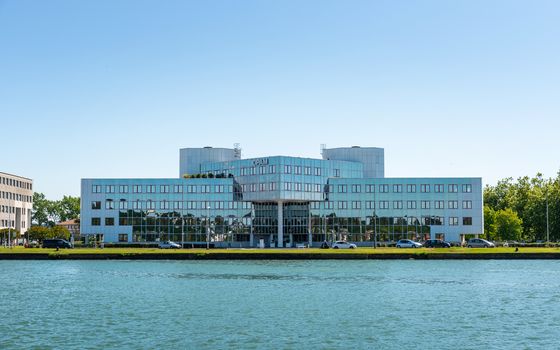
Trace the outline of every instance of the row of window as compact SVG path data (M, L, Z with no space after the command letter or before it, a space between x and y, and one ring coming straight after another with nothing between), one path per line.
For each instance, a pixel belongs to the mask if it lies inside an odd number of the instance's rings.
M105 185L103 189L103 185L92 185L92 193L104 193L116 193L117 189L119 193L129 193L130 189L134 193L172 193L183 193L183 185L130 185ZM187 193L230 193L234 190L232 185L187 185L185 187Z
M136 210L140 210L144 209L151 210L159 209L164 210L199 209L251 209L251 202L225 201L158 201L151 201L153 200L142 201L138 200L129 202L123 199L117 202L111 199L105 200L105 210L112 210L114 209L125 210L131 209ZM101 210L101 201L92 201L91 206L92 210Z
M30 190L32 190L32 183L19 180L0 176L0 184Z
M284 165L282 169L284 174L289 174L313 176L322 176L322 168L318 167L305 166L291 165ZM240 176L258 175L272 174L276 174L277 170L276 165L266 165L247 167L241 167L239 173ZM211 173L215 175L224 174L229 175L230 171L226 170L216 170L212 172L208 172L209 175ZM340 169L334 169L333 174L334 177L340 177Z
M406 224L413 226L418 224L423 225L431 225L440 226L444 225L445 218L440 216L426 216L419 219L414 217L406 217ZM448 226L458 226L460 222L459 217L448 217ZM115 218L111 217L105 217L104 220L104 226L115 226ZM462 217L461 220L463 226L472 226L472 217ZM91 220L91 226L101 226L102 221L100 217L92 217ZM125 218L120 218L119 223L120 226L130 225L130 221ZM398 222L403 218L395 218L394 223L397 224L402 224L402 222Z
M420 209L431 209L433 204L433 209L445 209L445 201L441 200L431 201L424 201L420 201ZM406 209L418 209L418 201L405 201L397 200L392 202L392 209L404 209L403 204L406 203ZM365 209L376 209L376 201L351 201L351 209L361 209L363 204L365 204ZM378 209L390 209L390 201L381 200L383 201L378 201ZM449 209L459 209L459 201L455 200L449 200L447 207ZM348 201L337 201L337 209L348 209ZM472 209L472 200L464 200L462 203L462 209ZM335 202L329 201L323 203L326 210L327 209L334 209ZM311 209L320 209L320 202L311 202L310 205Z
M223 201L158 201L149 200L145 201L138 200L129 202L123 198L118 201L108 198L105 202L105 210L111 210L115 209L124 210L131 209L138 210L145 209L152 210L159 209L163 210L198 209L251 209L251 202ZM334 209L336 203L338 209L349 209L348 201L326 202L310 202L310 209L321 209L321 203L324 209ZM350 201L350 209L376 209L376 201ZM432 209L432 202L434 209L445 209L445 201L438 200L434 201L420 201L420 209ZM392 209L403 209L406 202L406 209L418 209L417 201L398 201L392 201ZM451 200L447 202L447 209L459 209L459 201ZM378 201L378 209L390 209L390 201ZM91 201L91 210L101 210L101 201ZM462 209L472 209L472 200L464 200L462 203Z
M32 202L32 196L18 194L16 193L8 192L4 191L0 191L0 199L14 200L19 201L30 203Z
M183 193L183 185L131 185L132 193L171 193ZM233 185L186 185L186 193L231 193L233 190ZM322 192L322 186L318 184L290 182L283 182L283 190L287 191ZM242 192L273 191L277 189L275 181L268 183L264 183L242 184ZM352 193L362 193L362 185L358 184L347 185L341 184L337 186L337 193L347 193L349 186ZM129 193L129 185L106 185L104 189L106 193L125 193ZM378 187L378 193L389 193L390 185L381 183ZM458 193L459 185L450 183L447 187L447 193ZM445 186L441 184L436 184L432 186L435 193L445 193ZM403 193L403 185L395 183L392 187L392 193ZM420 193L431 193L431 185L423 183L420 187ZM366 184L364 187L364 193L374 193L376 185L370 184ZM461 187L463 193L472 193L472 184L463 184ZM416 193L417 185L409 183L406 187L407 193ZM92 185L92 193L102 193L103 187L100 185ZM327 185L327 192L331 193L334 192L334 185Z
M445 185L441 184L433 184L433 191L436 193L445 193ZM459 189L459 185L455 184L449 184L447 187L447 193L458 193ZM431 193L431 184L419 184L421 194L422 193ZM362 193L362 185L358 184L353 184L349 187L352 193ZM378 187L378 193L389 193L390 185L386 184L380 184ZM402 193L404 188L402 184L392 184L392 193ZM406 184L406 193L417 193L417 185L413 184ZM369 193L374 193L376 189L376 185L372 184L366 184L364 187L364 192ZM340 184L337 187L337 193L347 193L349 186L344 184ZM463 184L461 187L463 193L472 193L472 184ZM334 192L334 185L328 185L328 192Z

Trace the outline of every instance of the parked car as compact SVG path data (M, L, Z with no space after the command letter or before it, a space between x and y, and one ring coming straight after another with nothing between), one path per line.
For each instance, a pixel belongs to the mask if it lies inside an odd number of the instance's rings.
M332 246L333 249L354 249L358 247L355 244L346 242L347 241L336 241Z
M467 247L470 248L494 248L495 246L495 244L489 241L483 239L477 238L471 238L467 243Z
M405 239L401 239L396 243L396 247L399 248L418 248L422 247L422 244L419 243L411 240Z
M450 248L451 246L452 245L448 242L438 239L429 239L431 240L426 240L423 245L424 247L431 248Z
M73 248L71 243L69 241L62 239L44 239L42 243L42 247L45 248Z
M165 241L159 243L159 248L162 249L177 249L181 248L181 245L171 241Z

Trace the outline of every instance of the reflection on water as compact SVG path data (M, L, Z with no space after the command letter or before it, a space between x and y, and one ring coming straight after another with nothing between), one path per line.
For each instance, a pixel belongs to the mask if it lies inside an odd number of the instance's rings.
M551 261L142 261L0 261L0 293L2 321L0 325L0 349L45 348L62 349L215 348L324 348L328 349L367 348L447 349L456 348L557 348L557 325L560 321L560 262Z

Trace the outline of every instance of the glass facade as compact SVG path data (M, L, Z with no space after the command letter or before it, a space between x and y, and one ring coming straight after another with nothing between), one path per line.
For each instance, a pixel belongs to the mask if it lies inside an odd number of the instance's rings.
M365 178L363 164L353 161L274 156L254 159L240 159L199 164L200 173L177 179L82 179L81 233L85 235L101 235L106 242L154 242L167 240L195 244L204 243L209 239L214 246L255 246L261 241L268 246L293 246L298 243L319 244L325 240L343 239L365 245L371 245L373 241L395 241L402 238L420 240L438 237L457 242L469 235L483 234L481 178Z

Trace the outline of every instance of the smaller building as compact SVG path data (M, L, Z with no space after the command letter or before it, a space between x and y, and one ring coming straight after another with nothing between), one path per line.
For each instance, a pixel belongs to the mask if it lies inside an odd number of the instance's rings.
M71 219L73 220L69 220L57 223L56 225L59 226L66 228L70 233L74 241L78 241L81 240L80 231L80 220L78 219Z
M33 202L33 182L31 179L7 173L0 172L0 229L5 229L10 228L20 232L23 235L31 225L31 221Z

